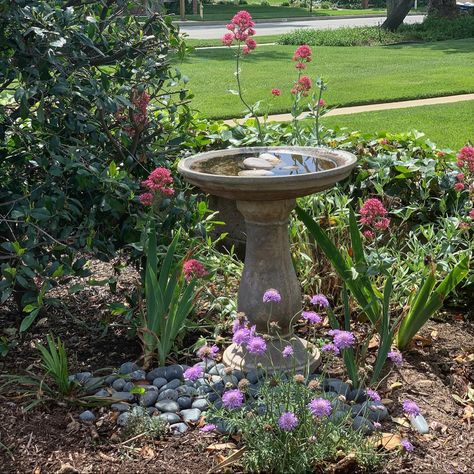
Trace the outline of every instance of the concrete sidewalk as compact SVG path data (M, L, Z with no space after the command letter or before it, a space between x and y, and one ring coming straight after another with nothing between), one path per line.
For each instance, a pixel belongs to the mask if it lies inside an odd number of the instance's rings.
M395 102L372 104L357 106L336 108L329 111L325 116L330 116L347 115L366 112L389 110L416 107L428 105L446 104L474 100L474 93L464 94L440 97L436 97L424 99L411 100ZM275 122L285 122L293 120L291 114L277 114L268 116L268 121ZM233 125L236 123L243 123L245 119L231 119L223 121L229 125ZM300 119L308 118L309 112L305 112L298 117ZM474 111L474 103L473 105L473 113Z

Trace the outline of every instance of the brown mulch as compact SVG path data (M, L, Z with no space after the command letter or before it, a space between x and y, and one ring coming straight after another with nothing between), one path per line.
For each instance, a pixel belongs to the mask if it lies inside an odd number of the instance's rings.
M77 422L80 409L64 406L43 406L26 413L22 411L19 401L0 397L0 473L68 474L79 473L205 473L232 451L206 449L209 445L228 440L191 430L182 437L167 437L162 440L138 440L125 443L114 422L114 414L102 409L95 425ZM430 426L429 435L417 435L411 430L391 422L383 426L384 431L398 431L416 446L413 454L400 456L393 451L387 452L387 461L380 472L388 474L401 474L473 473L474 469L473 403L464 402L468 387L474 380L474 326L471 315L454 311L440 315L438 319L426 325L414 347L405 354L405 362L399 370L392 371L379 390L388 406L392 417L402 417L401 402L407 398L416 401ZM0 373L22 373L27 369L38 372L39 360L34 344L50 332L62 337L69 354L71 371L75 372L117 366L125 361L138 359L140 348L129 329L129 324L122 323L119 316L111 316L108 306L111 302L122 301L138 276L130 268L120 275L116 293L112 294L104 287L93 287L75 295L67 295L62 288L54 289L63 304L48 310L31 330L21 336L17 345L0 364ZM15 306L10 302L0 309L0 328L17 327L18 317ZM110 265L97 263L94 271L111 277Z

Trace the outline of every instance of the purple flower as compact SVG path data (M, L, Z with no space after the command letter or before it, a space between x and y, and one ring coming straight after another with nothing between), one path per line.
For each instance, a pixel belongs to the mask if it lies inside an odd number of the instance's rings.
M340 353L339 349L337 348L335 344L331 343L326 343L328 344L325 344L321 347L321 351L326 352L332 352L337 355L341 354Z
M251 333L250 329L244 327L235 331L233 338L233 342L237 345L239 345L246 344L249 340L251 336L250 333Z
M206 345L202 346L196 353L197 357L204 361L207 360L214 360L218 354L219 350L218 346L214 345L210 346L206 344Z
M286 412L282 414L278 420L278 424L281 429L285 431L290 431L297 427L298 423L299 423L298 419L294 413L290 412Z
M387 358L391 360L395 365L399 366L403 363L403 359L402 354L398 351L391 351L387 354Z
M406 450L404 451L410 452L414 451L414 447L413 444L407 439L405 438L400 441L401 446Z
M420 409L416 403L411 400L407 400L402 403L404 413L408 416L413 417L420 415Z
M185 370L183 375L186 380L196 381L198 379L202 377L204 373L204 369L200 366L196 365L192 367L191 367L186 370Z
M376 402L377 402L381 401L381 398L377 391L376 391L372 389L367 389L366 392L367 396L372 400Z
M310 311L303 311L302 314L302 318L308 321L313 324L317 324L322 322L322 317L318 314L316 312Z
M224 392L222 399L223 406L228 409L236 409L241 407L244 400L244 395L239 389L235 389Z
M323 417L331 415L331 404L329 400L321 398L317 398L310 401L308 407L313 416L320 418Z
M333 342L336 347L340 350L348 348L353 346L355 342L355 338L352 332L348 331L339 330L331 330L327 333L333 337Z
M381 423L375 421L374 420L373 425L376 430L378 430L382 427Z
M321 294L317 294L312 297L310 301L311 301L311 304L322 307L323 308L327 308L329 305L328 299L323 295Z
M283 349L282 354L284 358L287 358L293 355L294 354L294 350L292 346L290 345L288 345Z
M264 354L267 348L267 345L265 341L262 337L258 336L253 336L248 340L247 345L247 349L251 354L260 355Z
M274 302L279 303L281 300L281 296L277 289L269 289L264 293L263 298L263 302L265 303L270 302Z
M208 432L213 431L217 428L216 425L211 423L212 424L207 424L205 425L201 428L200 429L201 432Z

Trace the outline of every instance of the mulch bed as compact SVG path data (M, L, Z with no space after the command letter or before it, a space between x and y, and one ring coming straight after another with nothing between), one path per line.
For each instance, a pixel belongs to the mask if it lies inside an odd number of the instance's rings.
M223 449L207 449L218 443L226 443L227 439L193 430L180 437L168 437L162 440L138 440L125 443L114 422L112 412L102 416L94 426L78 422L79 407L43 406L23 414L19 400L0 398L0 441L7 449L0 444L0 470L1 474L20 473L63 473L206 473L230 452ZM405 353L405 362L401 368L391 372L380 389L384 398L392 401L389 405L392 417L402 417L401 403L406 397L416 401L430 426L429 435L418 435L406 428L398 427L415 445L415 452L401 456L390 450L381 473L431 474L442 473L473 473L474 439L471 425L474 420L474 403L462 403L468 387L474 380L474 324L469 313L449 312L426 325L414 348ZM0 372L20 374L27 369L34 371L39 367L39 358L33 344L49 332L61 337L67 347L72 372L118 366L125 361L138 359L140 347L117 316L111 317L107 305L114 301L121 301L137 277L131 269L120 276L116 294L112 295L105 287L90 288L76 295L68 295L61 287L55 290L63 304L48 311L31 330L22 336L17 346L0 363ZM0 309L0 328L17 327L18 315L15 305L10 302ZM110 266L98 263L94 270L110 276ZM345 472L330 468L327 472Z

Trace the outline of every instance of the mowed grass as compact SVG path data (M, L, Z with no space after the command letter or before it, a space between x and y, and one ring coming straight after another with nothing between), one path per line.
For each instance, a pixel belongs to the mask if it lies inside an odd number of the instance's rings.
M401 109L360 113L348 115L322 117L322 124L328 128L347 127L351 131L360 131L364 133L390 132L394 133L415 130L422 132L439 147L457 150L469 142L474 144L474 101L465 101L457 103L423 106Z
M440 96L474 92L474 39L419 44L369 47L314 47L313 60L306 71L312 78L322 75L329 87L324 97L329 105L344 106ZM201 112L203 116L211 118L230 118L244 116L244 111L238 97L229 93L229 89L236 89L234 56L232 49L198 50L189 55L179 67L189 79L188 86L195 96L191 105ZM247 100L252 103L261 100L267 100L270 113L289 112L291 104L291 88L296 76L292 55L296 47L292 46L262 46L245 58L242 64L242 82ZM273 100L270 92L272 88L280 88L283 95Z
M246 10L252 15L253 19L295 18L296 17L328 16L364 15L377 14L383 15L386 9L344 9L337 10L325 9L315 9L310 13L308 8L294 7L282 7L281 3L265 6L257 4L241 5L214 5L204 4L203 19L199 15L186 15L187 20L204 21L230 21L231 17L240 10Z

